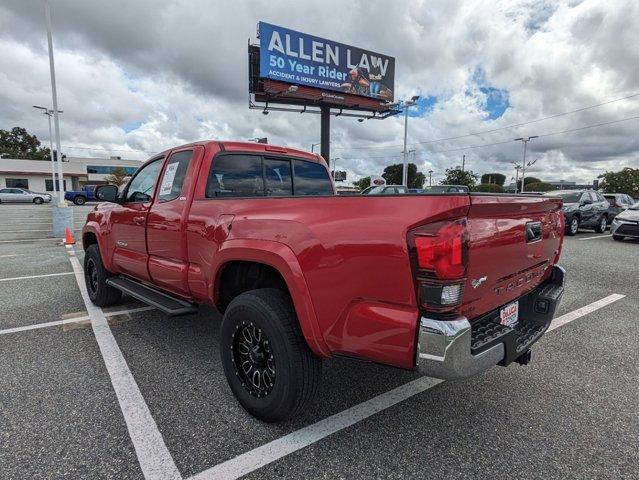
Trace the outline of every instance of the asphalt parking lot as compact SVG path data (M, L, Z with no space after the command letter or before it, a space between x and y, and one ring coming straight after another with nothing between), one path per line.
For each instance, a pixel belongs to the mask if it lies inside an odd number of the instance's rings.
M228 389L218 354L219 313L203 306L196 315L172 318L130 299L103 311L84 302L78 269L83 257L80 245L67 249L51 236L49 206L0 206L0 392L0 478L238 478L432 478L639 478L639 241L614 242L610 236L584 231L566 239L561 263L567 270L566 292L552 330L533 349L531 365L495 368L484 375L466 381L440 382L406 371L340 358L324 361L322 387L313 409L297 420L275 425L258 422L243 411ZM80 229L89 206L75 207L75 226Z

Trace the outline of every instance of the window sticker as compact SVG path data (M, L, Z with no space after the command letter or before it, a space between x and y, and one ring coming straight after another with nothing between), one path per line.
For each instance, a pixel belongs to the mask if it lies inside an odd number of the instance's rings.
M174 181L179 163L180 162L175 162L168 165L164 175L160 190L160 196L167 195L171 194L173 186Z

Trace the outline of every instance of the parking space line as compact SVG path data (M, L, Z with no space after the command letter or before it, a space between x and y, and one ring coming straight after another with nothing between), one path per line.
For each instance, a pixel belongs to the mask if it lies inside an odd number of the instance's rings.
M69 257L90 321L94 334L108 372L142 471L146 479L178 479L182 478L133 376L112 333L102 309L96 306L90 301L84 280L84 273L79 261L75 255Z
M187 480L209 480L222 479L227 480L236 479L248 474L286 456L313 444L335 433L429 389L444 381L428 377L422 377L363 402L341 412L326 418L219 464L191 477ZM625 297L624 295L612 294L595 302L561 316L555 319L548 330L553 330Z
M90 320L90 316L86 315L61 320L28 325L26 326L16 327L0 330L0 335L15 333L32 330L80 322ZM146 306L148 307L142 307L131 309L121 310L110 312L104 312L105 317L109 317L153 310L155 310L154 307Z
M588 240L605 238L610 237L613 235L611 234L607 234L603 235L600 235L591 237L581 238L577 239L580 241L583 241Z
M0 240L0 243L12 243L21 244L31 242L45 242L43 241L49 242L60 241L59 237L47 237L49 238L33 239L22 239L4 240Z
M30 279L39 278L50 277L57 276L72 275L75 273L73 272L62 272L58 273L44 274L38 275L26 276L16 277L4 278L0 278L0 282L15 281Z
M551 331L597 310L626 297L625 295L619 294L612 294L590 304L568 313L554 319L547 331Z

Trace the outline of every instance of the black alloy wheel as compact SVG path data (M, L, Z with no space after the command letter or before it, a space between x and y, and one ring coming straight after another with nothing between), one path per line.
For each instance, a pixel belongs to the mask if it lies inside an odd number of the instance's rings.
M270 394L273 389L276 375L275 360L268 339L262 329L251 323L243 322L235 328L232 341L233 355L232 361L235 369L235 374L242 380L242 385L248 393L257 398L261 398Z

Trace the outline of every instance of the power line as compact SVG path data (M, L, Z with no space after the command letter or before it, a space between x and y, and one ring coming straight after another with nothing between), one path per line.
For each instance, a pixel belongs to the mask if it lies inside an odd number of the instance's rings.
M554 132L538 135L539 138L549 137L551 136L573 132L624 122L639 119L639 115L637 116L629 117L617 120L605 122ZM508 144L512 143L512 140L506 140L492 143L471 145L463 147L443 150L421 150L421 152L434 153L444 153L460 151L471 149L480 148L498 145ZM390 159L395 158L401 158L398 156L384 156L372 157L366 156L365 159L386 158ZM351 158L344 158L344 160L356 160L362 157L353 157Z
M635 93L627 96L588 106L569 111L538 118L533 120L504 126L492 129L455 136L425 141L417 142L409 145L421 145L452 140L485 134L518 127L535 123L550 119L572 114L624 100L639 96L639 93ZM402 148L404 145L391 145L387 146L357 147L332 147L337 150L364 150L381 149Z

